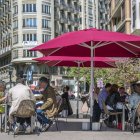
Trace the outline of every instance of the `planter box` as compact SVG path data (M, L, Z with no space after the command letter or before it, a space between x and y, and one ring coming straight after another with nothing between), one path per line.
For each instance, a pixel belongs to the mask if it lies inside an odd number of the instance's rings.
M99 122L96 122L92 123L92 130L95 131L99 131L101 128L101 124Z
M82 122L82 130L90 130L90 122Z

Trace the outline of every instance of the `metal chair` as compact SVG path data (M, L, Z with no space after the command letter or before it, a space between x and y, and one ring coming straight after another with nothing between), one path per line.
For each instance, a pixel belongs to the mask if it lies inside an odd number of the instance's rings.
M136 125L136 118L140 124L140 111L139 113L140 109L140 103L138 103L137 107L135 109L131 110L131 113L132 115L130 119L130 127L132 131L133 135L134 134L137 128Z
M57 100L57 111L53 117L53 121L55 122L57 131L59 130L58 123L58 117L60 112L59 112L62 102L62 98L59 98L59 100Z
M110 112L107 108L107 106L106 106L104 101L102 101L103 111L104 111L104 115L107 116L106 119L110 117L108 116L115 116L116 118L116 128L118 124L118 115L122 115L122 112ZM104 120L105 122L105 119Z
M35 102L31 100L25 100L21 101L21 102L17 110L13 115L12 113L13 118L19 117L22 118L31 118L33 115L35 118L35 122L37 134L39 131L38 132L37 122L36 111L35 106ZM12 128L12 125L14 124L10 124L10 127L8 133L9 135L10 131L13 131L15 137L15 132ZM16 123L15 121L14 123ZM15 120L16 122L16 119ZM32 129L32 126L31 127Z

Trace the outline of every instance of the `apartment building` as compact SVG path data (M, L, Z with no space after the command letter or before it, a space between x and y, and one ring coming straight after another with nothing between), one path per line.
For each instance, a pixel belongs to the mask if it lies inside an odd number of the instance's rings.
M131 33L131 0L108 0L108 4L110 8L108 15L109 13L109 20L108 24L109 26L109 30L113 31L122 32L129 34Z
M11 1L9 0L6 1L0 0L0 68L1 66L0 73L0 79L7 79L8 77L8 73L7 69L8 65L11 61L11 57L12 41L12 23L11 18L12 20L11 15Z
M98 5L98 1L96 0L81 0L80 3L80 21L81 25L80 29L91 28L99 27L98 26L98 15L97 11Z
M34 69L34 78L35 82L40 76L46 76L47 74L56 75L63 73L63 68L59 68L55 67L51 68L47 67L47 65L39 65L31 59L43 56L38 52L30 52L29 49L45 42L57 36L70 31L79 30L80 26L80 1L78 0L29 0L31 1L25 0L0 0L0 58L0 79L9 82L9 76L9 65L12 61L13 69L13 73L12 77L15 81L15 75L26 76L29 69Z
M97 8L98 14L98 23L99 29L108 30L109 26L108 28L109 13L108 15L109 7L108 0L98 0L98 10Z

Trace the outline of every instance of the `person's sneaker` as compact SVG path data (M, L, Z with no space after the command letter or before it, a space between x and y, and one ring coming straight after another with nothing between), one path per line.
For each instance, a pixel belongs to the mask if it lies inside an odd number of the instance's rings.
M17 125L15 125L14 130L14 134L18 134L19 130L19 126Z
M51 126L53 123L53 121L49 120L50 121L42 126L42 130L43 132L48 130Z
M31 133L31 126L30 125L26 127L26 133Z
M50 126L48 125L50 124L44 124L42 127L41 131L44 132L48 130Z

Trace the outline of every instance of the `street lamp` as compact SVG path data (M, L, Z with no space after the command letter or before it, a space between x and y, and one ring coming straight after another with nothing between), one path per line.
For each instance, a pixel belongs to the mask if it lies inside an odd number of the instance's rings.
M9 67L8 65L9 78L10 88L12 88L12 75L14 67L13 68L12 63L10 63Z

